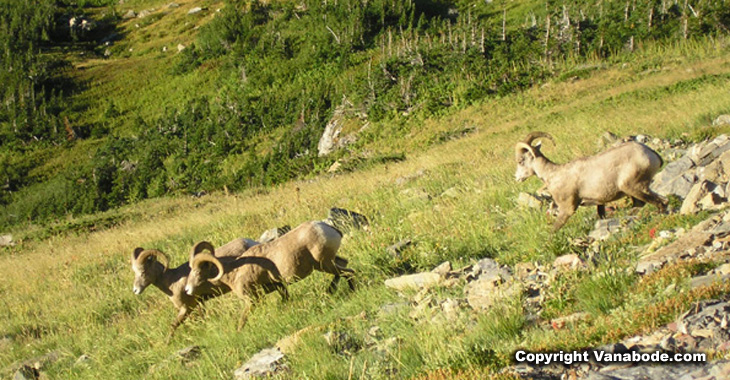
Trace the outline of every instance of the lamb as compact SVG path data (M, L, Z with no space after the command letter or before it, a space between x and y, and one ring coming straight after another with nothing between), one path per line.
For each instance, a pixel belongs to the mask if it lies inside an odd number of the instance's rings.
M233 290L238 296L246 301L258 298L257 288L268 292L278 290L284 299L288 298L284 284L305 279L314 269L335 275L327 290L333 293L341 276L347 277L350 289L354 290L354 271L346 267L348 261L335 255L341 243L342 236L336 229L323 222L305 222L276 240L249 248L245 255L238 258L217 258L212 246L199 243L194 250L195 255L191 262L191 270L185 290L188 295L199 294L207 283L217 286L224 286ZM217 275L213 276L212 268L206 268L203 263L212 263L217 269ZM239 328L245 323L245 316L252 306L248 303ZM199 252L206 249L210 250L209 254Z
M135 274L135 278L133 282L133 292L139 296L149 285L154 285L166 294L170 299L178 312L177 316L171 326L171 330L167 338L168 343L171 340L177 327L184 321L200 302L216 297L231 290L208 283L199 288L196 296L189 295L184 290L190 270L189 263L185 263L173 269L168 268L169 258L166 254L158 250L152 249L146 250L142 247L134 249L131 258L132 269ZM222 257L239 255L258 243L249 239L239 238L219 248L218 254Z
M540 178L558 206L558 215L553 227L554 232L559 230L573 214L579 205L597 205L600 218L605 215L604 205L626 196L632 197L638 207L645 202L653 203L663 212L667 205L667 200L650 190L649 184L664 162L656 152L644 145L636 142L627 142L596 155L577 159L565 164L554 164L540 152L540 144L532 146L533 139L547 138L553 141L552 135L542 132L532 132L522 141L514 145L517 164L515 178L519 183L534 175Z

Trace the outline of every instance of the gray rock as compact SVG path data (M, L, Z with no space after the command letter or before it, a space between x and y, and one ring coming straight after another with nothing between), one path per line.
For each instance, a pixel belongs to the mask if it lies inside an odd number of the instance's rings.
M697 178L693 170L691 170L695 165L693 161L686 155L678 160L667 164L663 170L655 176L651 185L651 189L663 196L676 195L682 198L686 197Z
M202 10L203 12L203 8L199 7L193 7L195 8L191 8L187 13L189 15L193 15L201 12Z
M491 279L485 278L481 278L467 284L464 289L468 303L474 310L481 311L485 311L490 309L498 303L504 300L512 299L520 295L522 291L521 284L514 282L510 282L501 284L497 284Z
M402 291L410 289L419 289L434 286L440 283L441 277L438 273L430 272L425 272L413 274L405 275L389 279L385 281L385 286L391 289Z
M584 263L577 254L567 254L559 257L555 259L553 263L553 267L559 269L569 269L574 270L583 267Z
M452 266L450 262L446 261L439 265L431 271L434 273L436 273L443 277L446 277L452 270Z
M252 357L242 366L234 371L234 379L239 380L250 379L254 377L267 377L280 372L288 370L288 366L283 361L284 355L278 348L268 348L261 351Z
M702 208L700 201L717 187L717 185L711 182L705 180L694 185L683 202L683 203L680 209L680 214L686 215L695 213L701 210Z
M137 18L144 18L152 14L152 11L150 10L143 10L137 14Z
M605 368L599 372L590 372L584 380L632 380L637 379L648 380L685 379L685 377L702 368L700 365L685 364L673 365L663 365L641 364L636 366L625 368L609 369ZM691 377L686 380L693 379Z
M167 7L170 8L178 8L180 5L176 3L173 2L173 3L168 4Z
M272 241L282 236L291 230L291 228L289 225L285 225L285 226L273 228L262 233L258 240L259 243L264 243Z
M522 207L531 208L541 208L548 199L545 197L537 196L539 195L524 192L520 192L517 199L517 204Z
M695 289L701 287L713 285L714 283L721 282L726 282L730 280L730 275L722 275L722 276L715 274L710 274L706 275L698 276L692 278L690 281L690 288Z
M40 378L40 373L37 369L27 365L22 366L14 372L13 380L36 380Z
M387 252L392 256L396 258L400 257L402 252L408 247L412 245L412 241L409 239L404 239L386 248Z
M189 346L180 350L175 353L175 356L183 362L189 362L198 359L201 355L202 351L200 346L194 345L193 346Z
M622 225L621 220L617 218L612 218L610 219L601 219L596 221L594 228L594 230L589 233L589 237L590 237L596 240L605 240L611 236L612 234L617 232L621 229Z
M719 115L712 123L712 125L717 127L722 126L730 125L730 114L722 114L724 115Z
M500 266L496 261L490 258L485 258L480 260L472 266L466 275L467 281L482 280L494 282L496 284L500 284L508 281L512 279L512 275L510 269L507 267Z
M133 10L129 10L129 11L125 13L122 17L123 20L132 19L132 18L136 18L137 16L136 12Z
M0 247L7 246L13 246L16 244L13 240L13 236L10 234L2 234L4 235L0 235Z
M343 232L348 232L354 229L363 229L367 230L369 226L369 220L365 215L352 211L335 207L329 210L328 214L328 218L326 221L336 228Z

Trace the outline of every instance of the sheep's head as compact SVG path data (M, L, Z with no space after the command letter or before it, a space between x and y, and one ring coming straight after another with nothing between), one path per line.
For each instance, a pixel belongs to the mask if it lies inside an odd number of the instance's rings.
M532 141L538 138L547 138L553 141L552 135L542 132L531 132L523 141L519 142L515 145L515 155L517 166L515 174L515 178L517 182L522 182L535 174L533 166L534 160L542 155L540 151L541 146L539 142L536 146L532 146Z
M203 241L196 244L191 253L190 265L191 269L186 282L185 291L188 295L195 296L195 290L207 281L215 283L220 280L224 273L223 267L219 260L214 255L214 247L208 242Z
M148 250L141 248L136 248L133 252L131 258L132 269L135 274L133 285L133 292L136 294L141 294L145 288L156 281L163 273L167 268L169 261L168 256L162 252L154 249Z

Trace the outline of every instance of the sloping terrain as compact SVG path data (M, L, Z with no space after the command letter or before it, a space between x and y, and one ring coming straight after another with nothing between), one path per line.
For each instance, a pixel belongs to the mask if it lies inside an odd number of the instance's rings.
M727 127L710 126L715 117L730 110L727 94L730 74L730 51L722 40L660 48L567 80L553 80L522 92L468 107L449 115L423 121L424 128L402 137L404 145L424 146L434 135L420 131L442 131L443 138L420 152L407 153L404 160L349 173L320 175L309 180L231 194L216 193L199 198L181 197L148 200L94 217L93 221L114 217L110 226L83 228L86 218L71 218L65 222L76 228L20 240L15 246L3 248L0 256L2 304L0 315L0 366L11 372L14 363L55 351L58 358L41 368L51 378L226 378L253 354L304 328L287 356L285 378L485 378L508 366L514 349L549 350L595 347L662 326L686 310L693 301L725 295L727 285L716 285L689 292L689 278L718 263L673 264L645 279L633 272L641 247L652 240L652 232L680 228L687 230L710 214L659 214L651 205L634 212L621 201L615 216L636 215L635 223L603 244L591 261L570 242L589 233L595 221L594 209L581 209L559 233L551 233L546 210L517 207L517 193L541 187L537 179L518 185L513 180L513 145L530 130L543 130L555 136L556 146L545 146L544 153L559 162L599 151L598 139L608 130L619 136L643 134L668 140L698 141L728 131ZM132 295L129 256L136 246L156 248L171 254L173 266L184 262L194 241L209 240L218 246L238 236L255 237L271 227L325 218L329 208L337 206L360 212L370 218L370 230L350 232L339 251L358 272L359 290L326 295L327 277L318 273L290 287L291 301L282 303L276 296L266 296L240 333L235 329L243 304L231 295L214 300L181 327L170 345L163 343L175 312L164 295L152 287L140 296ZM414 291L397 292L384 287L384 280L405 273L428 271L447 260L458 269L488 257L516 272L517 265L531 262L545 265L567 253L577 253L589 267L559 276L545 291L545 305L536 322L520 304L525 295L519 292L482 312L465 305L463 288L438 285L419 295ZM415 297L457 301L456 318L447 320L442 309L425 309L426 315L411 315L411 302ZM545 329L540 321L555 319L582 311L588 315L568 329ZM175 352L191 345L200 346L200 355L181 361ZM414 242L394 257L385 248L406 238ZM331 346L322 335L331 331L347 338ZM602 281L609 272L616 281ZM33 227L22 233L33 236Z

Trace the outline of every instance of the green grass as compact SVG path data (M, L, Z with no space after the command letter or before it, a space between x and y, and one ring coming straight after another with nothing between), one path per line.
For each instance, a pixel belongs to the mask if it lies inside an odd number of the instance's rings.
M597 151L596 141L607 129L619 135L641 134L689 140L721 133L706 126L713 116L730 110L730 99L726 96L730 71L730 50L721 42L704 41L655 48L601 68L576 73L580 80L553 80L542 86L424 120L402 121L401 132L392 136L384 125L368 131L374 135L359 147L375 154L366 168L336 175L323 175L266 189L252 189L233 194L214 193L200 199L172 197L144 201L111 212L28 227L13 232L22 244L0 250L0 338L6 338L0 351L0 368L56 349L62 358L43 370L53 379L104 378L108 379L231 378L232 371L261 349L272 346L280 339L308 327L286 359L291 371L281 377L297 379L392 378L459 378L461 372L487 379L508 363L516 348L539 350L572 349L605 344L668 322L695 300L728 292L727 286L689 292L684 287L688 277L702 268L675 266L643 280L626 271L635 264L635 247L648 243L649 229L689 228L705 216L657 215L653 206L642 209L635 227L607 242L587 270L559 275L547 291L545 319L586 311L590 319L565 330L546 329L528 322L518 300L507 300L496 310L480 314L465 307L453 322L445 321L438 310L427 310L414 320L409 306L387 313L382 305L410 302L382 285L386 278L405 271L428 270L448 259L456 269L486 256L510 266L523 262L549 263L557 256L576 251L567 239L585 235L596 221L594 208L581 208L558 234L553 234L544 211L518 208L515 201L519 191L533 191L542 185L535 179L519 185L513 181L513 144L531 130L543 130L555 135L557 146L545 146L545 154L559 162ZM270 227L325 218L327 209L334 206L360 211L371 219L371 230L356 232L346 238L340 252L358 272L359 289L351 294L342 287L334 296L325 293L329 278L318 273L290 287L291 300L283 302L275 295L265 297L241 332L235 331L242 303L231 294L211 301L180 328L171 345L163 343L175 312L164 295L152 287L139 297L132 294L129 255L136 246L161 249L171 255L173 266L184 262L193 243L204 239L219 245L239 236L255 237ZM152 51L122 59L150 70L150 84L171 79L166 88L145 84L145 77L130 77L120 59L107 62L86 61L88 79L106 71L110 79L80 96L98 97L109 92L107 103L126 110L139 101L149 116L168 103L180 102L211 75L169 76L164 69L169 60ZM77 150L53 158L41 172L48 173L93 149L93 140ZM356 349L345 351L327 346L322 335L331 330L346 334ZM462 288L439 287L428 291L435 301L464 298ZM174 358L175 351L193 344L202 346L202 356L188 364ZM386 247L406 237L416 242L397 261L386 252ZM103 122L107 106L101 105L84 115L94 122ZM133 43L143 47L156 39L132 33L134 26L127 23ZM368 347L368 330L379 326L379 349ZM127 77L140 92L123 91L116 87ZM395 180L421 171L425 174L399 184ZM127 2L131 6L159 6L162 2ZM74 364L82 353L92 357L87 364ZM119 127L121 134L133 131L133 121ZM176 85L180 93L170 98L161 96ZM402 192L407 189L430 197L409 197Z

